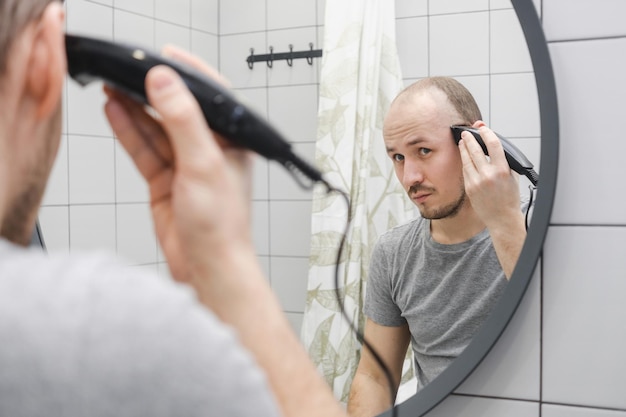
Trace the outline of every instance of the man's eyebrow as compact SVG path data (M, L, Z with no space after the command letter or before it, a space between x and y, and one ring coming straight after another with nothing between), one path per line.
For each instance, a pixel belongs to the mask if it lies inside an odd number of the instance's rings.
M414 138L405 143L405 146L411 147L426 141L426 139L424 138ZM395 151L395 147L386 145L387 154L388 153Z

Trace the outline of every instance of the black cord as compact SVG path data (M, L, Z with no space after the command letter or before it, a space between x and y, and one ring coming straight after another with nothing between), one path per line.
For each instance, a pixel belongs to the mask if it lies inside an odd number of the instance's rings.
M389 368L384 362L378 353L365 338L362 332L358 328L346 312L345 307L341 293L339 289L339 269L341 260L351 221L351 205L349 197L346 192L331 186L327 183L323 181L327 188L327 194L336 193L340 194L345 200L347 207L347 216L345 228L340 241L335 264L335 275L334 279L335 285L335 293L336 299L340 307L340 311L345 319L349 324L357 339L363 346L369 350L377 363L383 371L388 381L390 394L392 417L397 417L397 409L395 405L395 399L396 395L395 384L393 377Z
M348 194L344 191L332 186L324 179L319 171L291 152L288 157L281 162L292 175L297 183L304 189L310 189L316 183L321 183L325 185L327 194L336 193L340 194L345 200L347 207L347 212L345 228L341 238L336 258L334 282L335 286L335 296L340 308L340 311L354 333L357 339L364 347L368 349L384 373L388 381L390 394L392 417L397 417L397 409L395 405L396 392L394 380L390 370L378 353L365 338L358 328L347 314L341 293L339 289L339 269L341 260L351 221L351 204ZM302 179L302 175L313 182L307 185Z
M530 196L529 199L528 207L526 208L525 219L525 226L526 230L528 230L529 224L529 215L534 199L534 192L536 189L536 187L529 185Z

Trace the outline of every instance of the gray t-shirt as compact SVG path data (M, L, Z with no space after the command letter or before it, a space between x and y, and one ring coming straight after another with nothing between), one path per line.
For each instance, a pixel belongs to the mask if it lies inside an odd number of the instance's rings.
M199 304L190 289L140 269L121 266L108 256L101 254L80 256L48 256L40 250L19 248L0 239L0 416L116 416L278 416L279 411L264 374L239 342L235 333Z
M507 281L497 257L487 229L463 243L448 245L435 242L430 235L430 221L420 217L406 224L391 229L380 237L373 250L369 272L364 310L365 315L378 324L386 326L399 326L408 323L415 360L419 390L442 372L467 346L475 333L487 317L506 286Z

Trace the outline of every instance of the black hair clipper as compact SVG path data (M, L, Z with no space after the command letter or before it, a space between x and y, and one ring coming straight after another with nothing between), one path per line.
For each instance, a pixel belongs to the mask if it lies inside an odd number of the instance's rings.
M327 185L319 171L293 153L291 146L273 127L243 104L228 90L209 77L192 68L165 58L143 48L86 37L67 34L65 37L69 75L83 87L93 81L100 80L123 92L138 101L147 104L145 85L145 78L148 71L156 65L167 65L177 71L198 102L209 126L235 144L252 150L268 159L277 161L294 173L298 171L314 182L320 181Z
M529 179L533 186L536 186L538 182L538 175L536 171L533 170L534 166L520 150L507 139L499 134L494 132L501 142L504 150L505 156L511 169L521 175L525 176ZM478 129L466 126L460 126L451 126L451 128L455 142L458 144L461 138L461 133L464 131L468 131L474 136L486 155L488 155L488 150L479 133Z

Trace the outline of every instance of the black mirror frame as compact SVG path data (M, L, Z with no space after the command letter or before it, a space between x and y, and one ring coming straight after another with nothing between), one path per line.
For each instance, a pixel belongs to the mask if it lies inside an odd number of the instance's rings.
M552 212L557 179L559 140L559 122L555 81L550 57L542 26L532 0L511 0L525 36L534 69L539 102L541 134L540 179L533 216L521 254L506 290L488 319L483 325L473 340L456 360L434 380L412 397L396 407L397 416L418 417L424 415L442 401L460 385L472 372L489 352L508 324L516 310L528 286L540 257ZM392 416L391 409L380 416Z

